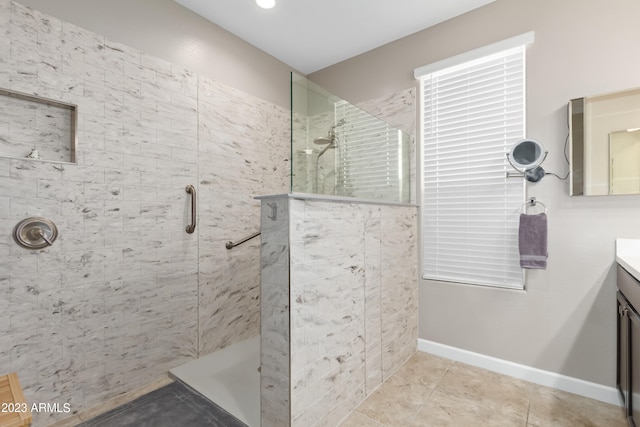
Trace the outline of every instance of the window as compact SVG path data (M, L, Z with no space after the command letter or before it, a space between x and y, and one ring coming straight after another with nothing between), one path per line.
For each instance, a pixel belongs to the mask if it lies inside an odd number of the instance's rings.
M513 143L525 137L525 46L533 40L532 32L437 63L419 68L415 72L421 86L422 195L423 278L446 281L520 289L524 288L524 276L519 264L518 237L518 214L525 197L524 180L506 177L506 172L512 170L505 155Z

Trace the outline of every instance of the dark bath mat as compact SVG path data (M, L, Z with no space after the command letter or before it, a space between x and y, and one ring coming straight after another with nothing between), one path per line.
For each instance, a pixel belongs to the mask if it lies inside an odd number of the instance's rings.
M178 381L151 392L108 412L80 424L79 427L179 427L183 426L196 427L247 427L246 425L217 405Z

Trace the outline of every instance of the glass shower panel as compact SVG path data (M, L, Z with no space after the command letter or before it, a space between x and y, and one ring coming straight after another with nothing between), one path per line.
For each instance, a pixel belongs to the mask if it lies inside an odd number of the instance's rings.
M398 129L332 94L316 84L292 72L291 82L291 191L298 193L323 194L359 198L403 202L407 203L410 199L409 188L409 137Z

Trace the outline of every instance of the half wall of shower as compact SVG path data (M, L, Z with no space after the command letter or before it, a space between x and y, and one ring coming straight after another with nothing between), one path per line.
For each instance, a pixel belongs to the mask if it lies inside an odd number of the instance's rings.
M318 194L350 197L363 199L410 202L410 137L406 133L356 106L332 94L325 89L303 77L292 72L291 79L291 188L294 193Z
M335 427L416 351L417 341L417 206L410 204L411 144L408 135L302 77L292 74L291 193L259 197L262 202L261 227L261 426L266 427Z

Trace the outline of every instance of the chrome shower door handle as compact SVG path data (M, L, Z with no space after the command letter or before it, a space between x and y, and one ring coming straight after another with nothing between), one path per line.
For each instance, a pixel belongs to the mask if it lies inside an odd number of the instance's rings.
M197 214L196 209L196 191L193 185L188 185L186 188L186 192L191 195L191 224L187 225L186 230L187 233L191 234L195 231L196 225L196 218Z

